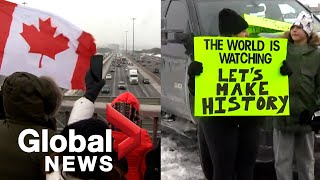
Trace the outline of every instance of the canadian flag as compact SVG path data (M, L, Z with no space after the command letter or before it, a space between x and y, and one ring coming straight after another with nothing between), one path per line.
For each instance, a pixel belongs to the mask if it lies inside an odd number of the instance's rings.
M39 10L22 6L6 1L0 0L0 22L1 26L0 31L0 74L8 76L14 72L21 71L29 72L37 76L47 75L53 78L60 87L68 89L85 89L84 77L90 65L90 57L96 53L96 47L92 35L88 34L69 22L53 14Z

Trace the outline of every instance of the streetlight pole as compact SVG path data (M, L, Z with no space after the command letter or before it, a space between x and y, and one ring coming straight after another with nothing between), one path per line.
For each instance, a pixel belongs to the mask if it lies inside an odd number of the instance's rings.
M134 20L137 18L132 18L133 22L133 58L135 61L134 54Z
M126 58L127 56L127 35L128 31L124 31L126 32L126 52L125 50L126 54Z

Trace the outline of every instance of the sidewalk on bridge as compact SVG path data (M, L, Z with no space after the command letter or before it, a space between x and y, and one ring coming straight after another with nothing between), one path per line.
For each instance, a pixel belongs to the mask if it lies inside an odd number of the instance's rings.
M148 71L148 70L144 68L140 68L140 67L136 65L138 63L133 61L127 57L125 58L129 59L127 60L133 63L134 64L133 67L137 69L138 69L139 73L144 77L148 78L150 82L150 83L161 95L161 85L156 82L153 77L152 77L147 73L144 71Z

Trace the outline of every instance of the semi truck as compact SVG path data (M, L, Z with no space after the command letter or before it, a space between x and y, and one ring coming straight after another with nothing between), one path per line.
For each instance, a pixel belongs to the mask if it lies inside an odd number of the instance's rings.
M130 84L138 84L138 73L137 69L130 69L126 72L128 73L128 77Z

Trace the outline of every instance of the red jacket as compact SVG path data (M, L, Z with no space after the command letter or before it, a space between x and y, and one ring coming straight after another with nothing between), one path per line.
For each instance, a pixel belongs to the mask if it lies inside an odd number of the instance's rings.
M148 133L145 129L141 129L141 145L128 154L125 158L126 158L128 165L128 172L126 175L127 180L143 180L146 169L145 159L148 152L153 149L153 145L152 144L151 139ZM117 131L112 131L112 135L115 141L114 142L113 146L116 152L117 151L118 151L117 147L118 147L119 142L120 143L128 137L128 136L121 132Z

